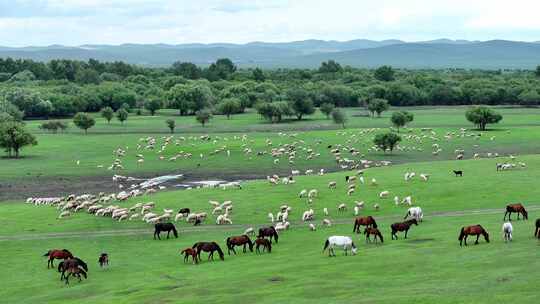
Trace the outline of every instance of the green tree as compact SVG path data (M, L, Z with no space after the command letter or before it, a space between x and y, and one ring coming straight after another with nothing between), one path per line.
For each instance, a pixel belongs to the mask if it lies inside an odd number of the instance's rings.
M401 137L398 135L394 133L390 132L386 133L381 133L376 135L373 142L378 147L385 152L389 150L391 152L393 151L397 144L401 141Z
M144 107L150 112L152 116L154 116L157 110L161 109L162 105L162 101L157 98L151 98L144 102Z
M540 77L540 65L538 65L536 69L535 73L537 77Z
M231 60L227 58L222 58L211 64L208 68L206 72L206 76L210 81L214 81L222 79L229 79L231 75L235 72L237 68Z
M200 123L201 123L204 128L206 122L207 124L212 117L212 114L210 110L205 108L205 109L198 110L196 113L196 120Z
M368 110L374 118L376 112L378 117L380 117L382 112L387 111L389 108L389 104L387 100L378 98L377 98L370 100L367 105Z
M229 99L225 99L217 105L217 109L218 113L225 115L226 115L227 119L230 119L231 115L238 113L241 111L241 105L240 101L236 98L227 98Z
M177 84L169 91L168 96L171 102L171 106L179 110L179 115L186 115L191 112L195 112L204 108L212 106L214 98L214 94L209 87L203 84L187 85Z
M327 119L328 119L335 107L333 104L329 103L324 103L320 105L320 111L326 115Z
M114 116L114 112L112 108L110 107L106 107L101 110L101 116L106 119L109 124L110 124L110 122Z
M263 70L257 67L252 72L252 77L255 81L260 82L264 82L266 78L266 76L264 74Z
M81 84L98 84L102 81L98 72L92 69L80 69L76 72L75 77L75 81Z
M391 66L390 66L385 65L378 68L374 71L374 77L378 80L387 82L389 81L393 81L395 72Z
M487 107L483 106L480 106L471 108L467 111L465 115L467 120L471 122L478 128L483 131L486 130L486 126L489 124L494 124L499 122L503 119L502 115Z
M320 67L319 68L319 73L334 73L341 72L343 69L340 64L333 60L329 60L326 62L322 62Z
M128 111L123 108L120 108L116 113L117 118L121 123L122 124L127 120L129 115Z
M535 89L527 91L521 93L518 97L518 98L520 105L525 106L536 106L540 104L540 95Z
M95 125L95 119L88 114L86 113L80 112L76 114L75 115L73 119L73 123L79 128L85 131L85 134L87 134L87 130Z
M175 120L171 119L167 119L166 122L167 127L170 129L171 134L175 132L174 131L176 126Z
M35 137L29 132L24 128L24 124L12 120L8 121L10 120L0 123L0 147L5 149L9 157L13 156L17 159L20 155L20 150L24 147L30 145L37 145L37 141Z
M201 77L202 71L198 66L192 63L188 62L181 62L177 61L179 62L174 62L170 70L174 75L178 76L182 76L183 78L190 79L197 79Z
M296 116L298 120L302 119L303 115L309 115L315 113L315 108L311 99L311 97L308 91L301 88L291 89L291 90L287 91L287 96L289 103L291 109Z
M413 121L414 117L414 115L413 114L406 111L397 111L392 114L391 119L392 124L397 128L399 134L399 128L404 126Z
M347 120L347 118L344 112L340 109L339 108L335 108L331 113L332 118L335 124L341 124L343 128L345 128L345 124Z

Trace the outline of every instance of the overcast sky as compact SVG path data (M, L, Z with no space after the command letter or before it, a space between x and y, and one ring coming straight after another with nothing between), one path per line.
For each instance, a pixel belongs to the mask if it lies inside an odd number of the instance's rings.
M212 0L0 0L0 45L17 46L62 44L67 45L139 43L161 43L224 42L243 43L253 41L288 41L309 39L346 40L361 38L380 40L394 38L409 41L426 40L440 38L479 40L499 39L533 41L540 40L540 0L372 0L238 0L234 1Z

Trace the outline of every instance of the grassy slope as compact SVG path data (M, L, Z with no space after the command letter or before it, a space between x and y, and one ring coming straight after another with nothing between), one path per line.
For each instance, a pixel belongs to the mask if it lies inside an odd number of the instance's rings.
M343 181L343 173L298 178L297 185L273 187L264 182L249 183L244 190L215 190L207 189L161 193L143 200L155 200L159 208L187 206L208 211L208 199L233 199L235 207L233 217L235 224L265 222L265 214L286 201L293 206L293 221L307 207L304 201L294 197L301 188L319 188L322 196L314 203L317 215L324 206L331 209L333 219L339 218L334 210L338 202L363 199L369 202L381 202L382 208L376 216L387 242L381 246L364 244L363 239L355 236L361 252L355 257L328 258L320 253L325 237L334 234L351 235L351 224L340 225L310 233L304 225L284 233L271 255L259 256L252 254L227 257L225 262L204 263L198 266L183 265L177 251L199 240L215 240L222 244L227 235L238 234L242 231L182 233L178 240L152 241L149 232L135 236L64 238L24 241L2 241L1 262L2 269L10 269L0 275L0 281L5 282L0 296L7 301L61 303L67 301L82 303L180 302L187 303L214 302L218 303L253 302L337 303L364 302L394 303L399 302L431 303L435 300L442 303L468 302L483 303L534 303L538 295L535 270L540 266L537 257L538 241L532 239L534 220L538 215L538 189L534 185L540 174L540 156L527 156L520 159L528 163L529 169L496 173L493 160L458 161L414 164L411 169L433 174L429 183L403 181L402 173L412 165L370 169L366 173L366 177L376 177L381 185L375 189L366 186L351 198L345 198L343 182L334 192L324 187L329 180ZM1 236L64 231L83 231L148 226L141 223L112 223L108 218L96 218L82 213L62 221L54 220L57 211L50 207L34 207L22 204L0 204L0 219L4 224L0 230ZM383 214L401 216L404 212L403 207L395 207L390 200L378 200L375 195L384 188L400 195L411 194L427 214L425 222L411 230L410 240L389 241L388 226L397 218L383 218ZM91 262L90 279L81 284L74 282L71 287L64 287L53 270L45 271L45 259L38 257L47 249L65 247ZM531 208L529 221L514 222L515 234L513 244L503 244L500 234L502 208L508 201L521 201ZM491 231L492 243L460 249L457 240L458 227L479 223ZM493 215L473 215L445 217L429 217L432 212L481 208L501 208L501 212ZM102 250L111 253L111 269L101 271L95 265L95 260ZM448 172L457 166L465 169L465 177L456 179ZM340 217L352 219L352 213ZM369 208L364 213L376 213Z

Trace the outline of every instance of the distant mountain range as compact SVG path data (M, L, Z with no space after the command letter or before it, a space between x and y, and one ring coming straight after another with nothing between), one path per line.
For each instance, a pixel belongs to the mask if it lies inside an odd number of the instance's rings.
M441 39L418 42L406 42L399 40L386 40L378 41L363 39L346 41L309 40L279 43L261 42L253 42L245 44L216 43L210 44L181 44L177 45L161 44L84 45L74 47L55 45L40 47L0 47L0 57L27 58L42 61L62 58L66 59L87 60L91 58L103 61L113 61L120 60L135 64L150 66L167 66L176 61L187 61L205 66L219 58L228 57L241 67L257 66L268 68L311 68L318 67L322 61L333 59L344 65L356 67L374 67L386 64L404 68L481 68L485 69L516 68L533 69L540 63L540 42L524 42L499 40L477 41Z

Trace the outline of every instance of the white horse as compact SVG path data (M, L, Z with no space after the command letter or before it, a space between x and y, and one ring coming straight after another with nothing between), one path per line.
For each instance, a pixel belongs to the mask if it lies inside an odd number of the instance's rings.
M357 252L357 248L354 243L351 237L345 236L330 236L326 241L323 249L323 253L328 249L330 258L332 256L336 256L335 254L334 247L338 247L343 248L346 256L349 249L351 249L352 254L355 256Z
M505 222L502 227L503 237L505 241L505 242L510 241L512 241L512 237L513 227L511 223L509 222Z
M411 217L412 217L418 221L422 221L423 217L423 213L421 208L419 207L412 207L410 208L409 208L404 218L405 219L410 216Z

